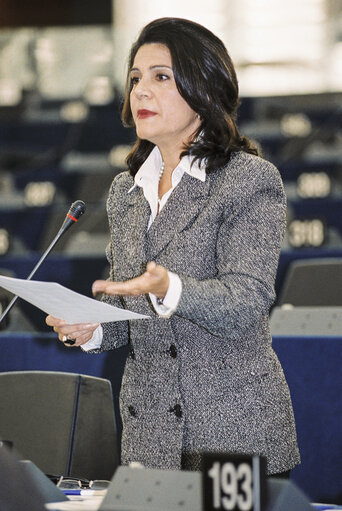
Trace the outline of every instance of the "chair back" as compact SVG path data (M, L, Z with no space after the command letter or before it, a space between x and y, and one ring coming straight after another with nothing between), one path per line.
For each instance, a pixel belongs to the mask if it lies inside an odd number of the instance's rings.
M279 296L278 305L290 304L294 306L342 306L342 258L317 258L296 261L292 262L288 270Z
M116 429L111 384L109 380L79 374L42 371L0 372L0 439L11 441L22 459L29 459L46 474L93 479L110 479L119 463Z

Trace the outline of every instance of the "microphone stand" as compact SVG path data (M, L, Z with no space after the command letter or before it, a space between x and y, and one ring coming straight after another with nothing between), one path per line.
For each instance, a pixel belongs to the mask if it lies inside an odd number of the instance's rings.
M59 240L63 233L63 231L59 231L59 232L54 239L36 265L26 280L31 280L34 275L46 258ZM18 298L17 294L11 301L3 313L0 318L0 324L2 321L15 304Z
M77 219L83 213L84 209L84 203L81 201L76 201L71 207L77 208L75 218L68 213L66 220L53 240L29 275L26 280L31 280L34 275L49 254L61 237L66 231ZM15 304L19 296L15 295L5 310L2 314L0 318L0 324L2 321ZM74 215L74 210L70 209L70 210ZM83 209L80 212L79 209ZM79 207L79 202L81 204Z

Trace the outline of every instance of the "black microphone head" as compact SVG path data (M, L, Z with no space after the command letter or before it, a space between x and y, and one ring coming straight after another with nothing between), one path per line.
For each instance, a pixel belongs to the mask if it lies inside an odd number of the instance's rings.
M72 204L69 210L68 215L69 217L73 217L76 221L77 220L84 214L85 210L85 204L82 200L78 200L73 203Z
M67 214L63 224L59 232L60 236L61 235L68 230L71 225L75 224L85 211L85 204L82 200L78 200L73 203L72 204Z

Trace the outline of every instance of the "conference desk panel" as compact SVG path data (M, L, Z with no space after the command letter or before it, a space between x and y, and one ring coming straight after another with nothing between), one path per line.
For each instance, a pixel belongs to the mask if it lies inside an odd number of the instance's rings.
M90 296L93 281L100 278L107 278L109 273L109 267L104 253L96 255L61 253L54 251L44 262L35 275L33 280L55 281L80 293ZM293 261L317 258L342 258L342 247L331 248L327 247L321 248L285 249L281 251L275 285L277 295L279 296L289 266ZM36 252L32 252L24 255L18 255L10 254L0 257L0 274L8 271L12 272L14 277L26 279L42 254ZM34 324L36 330L41 331L44 325L40 311L20 300L19 305ZM66 236L75 232L70 230Z
M98 279L107 278L109 273L109 267L105 255L95 256L70 256L62 254L54 253L47 258L32 279L32 280L57 282L60 284L81 294L91 297L91 291L92 283ZM11 331L26 330L29 328L22 328L20 318L15 317L17 310L21 311L26 321L30 322L31 326L30 330L34 332L50 332L51 328L47 326L45 322L46 314L26 301L19 299L16 305L16 309L9 313ZM34 253L26 256L8 256L0 258L0 275L10 271L12 276L17 278L26 279L39 259L38 253Z
M342 336L340 337L273 337L273 346L283 366L292 396L299 444L302 460L301 465L294 469L291 477L307 495L311 501L342 503L342 369ZM117 350L97 355L87 354L77 349L67 348L56 340L56 334L1 333L0 338L0 371L33 370L42 370L74 372L107 378L112 382L114 401L117 415L119 433L121 428L120 420L118 416L118 398L123 370L127 354L127 348L121 348Z
M301 464L292 471L291 477L308 496L312 502L326 502L342 504L342 348L342 337L298 337L294 336L284 337L277 337L273 336L273 346L283 367L285 375L289 385L292 398L296 422L298 441L301 454Z

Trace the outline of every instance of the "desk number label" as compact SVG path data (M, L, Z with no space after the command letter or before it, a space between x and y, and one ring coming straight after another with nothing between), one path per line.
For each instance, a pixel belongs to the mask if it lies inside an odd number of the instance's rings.
M216 509L223 509L229 511L235 510L244 511L249 511L253 509L253 497L252 474L252 469L250 465L246 463L242 463L236 467L233 463L229 462L223 463L215 462L207 474L212 479L213 489L213 507Z
M205 506L205 511L257 511L261 509L262 488L264 479L264 467L262 461L259 457L245 456L241 455L233 456L208 453L204 455L203 464L203 494Z

